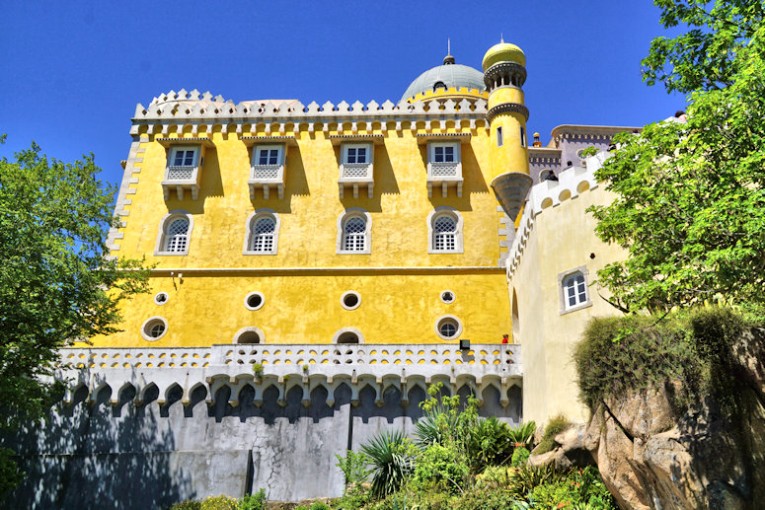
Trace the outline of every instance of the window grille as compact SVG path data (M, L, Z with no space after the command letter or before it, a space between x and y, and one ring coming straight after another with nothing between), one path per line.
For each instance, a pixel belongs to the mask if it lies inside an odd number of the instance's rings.
M276 227L276 222L274 218L270 217L263 217L255 220L252 229L252 239L250 248L252 252L267 253L272 253L274 250L274 239Z
M364 251L366 246L366 220L360 217L352 217L345 222L343 236L342 250L347 251Z
M455 219L448 215L442 215L435 218L433 231L434 233L434 250L441 251L456 251L457 247L456 236L457 238L457 223Z
M176 218L170 222L167 228L165 236L165 251L169 253L182 253L186 251L188 246L188 238L189 220L185 218Z

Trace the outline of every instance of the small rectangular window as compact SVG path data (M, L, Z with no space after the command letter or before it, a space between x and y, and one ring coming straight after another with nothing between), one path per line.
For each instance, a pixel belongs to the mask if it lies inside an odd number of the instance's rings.
M345 155L345 164L368 164L368 152L366 147L347 147Z
M526 139L525 127L520 127L520 139L521 145L522 147L526 147L527 144Z
M174 154L173 161L173 166L194 166L195 154L196 151L192 149L187 150L177 149Z
M448 146L435 146L433 154L433 162L438 163L452 163L456 161L455 152L455 147L450 145Z
M270 166L279 165L279 160L280 150L277 148L257 148L257 156L256 160L258 165Z
M497 141L497 146L502 146L503 144L503 138L502 127L498 127L496 131Z

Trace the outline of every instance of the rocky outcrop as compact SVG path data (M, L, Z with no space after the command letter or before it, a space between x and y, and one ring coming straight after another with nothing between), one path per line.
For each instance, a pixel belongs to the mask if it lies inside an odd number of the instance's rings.
M604 481L624 510L669 509L753 510L765 507L765 334L760 330L742 336L729 352L721 353L724 358L721 372L711 374L716 387L695 401L682 401L679 383L668 382L660 386L603 399L596 407L582 439L583 445L594 457Z

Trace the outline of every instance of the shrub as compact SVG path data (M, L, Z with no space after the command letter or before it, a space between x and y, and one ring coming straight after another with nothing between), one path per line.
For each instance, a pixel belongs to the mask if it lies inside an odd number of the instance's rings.
M378 498L383 498L395 492L401 487L412 468L410 442L400 431L390 432L384 431L362 447L361 452L368 457L373 467L372 472L372 478L371 493Z
M468 429L467 445L466 449L469 453L471 472L476 473L481 471L487 466L505 464L509 462L513 451L515 441L511 438L511 429L507 424L494 417L479 419L473 426Z
M566 430L570 426L570 422L563 416L560 415L555 417L551 418L544 430L542 438L539 444L534 451L535 455L546 453L553 450L555 447L555 442L554 440L555 436Z
M238 510L238 500L228 496L220 495L206 498L201 503L200 510Z
M437 489L452 493L462 489L465 485L470 471L466 460L457 449L449 446L437 444L431 444L417 457L413 477L414 487L431 490Z
M458 499L454 501L450 510L474 510L478 509L485 510L524 510L530 508L527 504L521 500L517 499L515 495L507 490L494 490L490 491L475 489L464 494Z
M489 466L480 474L476 476L475 482L475 486L482 489L487 489L491 490L508 488L510 482L511 470L504 466Z
M527 464L519 468L514 469L510 478L510 483L508 489L516 498L523 499L538 486L545 484L554 483L561 475L555 471L554 465L550 464L542 466L534 466Z
M239 502L238 510L265 510L266 500L266 495L265 490L262 488L253 494L247 495Z
M512 467L521 467L527 463L530 453L528 449L523 447L517 447L513 452L511 463Z
M533 421L529 421L510 429L509 434L511 441L516 444L523 444L529 449L533 449L533 442L536 429L536 423Z
M170 507L170 510L201 510L201 502L192 500L187 500L175 504Z
M618 510L613 498L603 483L597 470L593 466L580 470L573 470L553 482L536 486L529 495L529 500L536 508L561 508L581 506L590 510Z
M370 472L369 466L370 460L364 453L358 453L348 450L345 457L338 454L335 455L337 460L337 466L344 472L346 486L364 482L368 479Z
M330 510L330 508L326 503L322 502L313 502L308 508L308 510Z
M358 510L365 506L369 501L369 489L368 484L353 484L347 486L342 497L333 501L332 507L337 510Z

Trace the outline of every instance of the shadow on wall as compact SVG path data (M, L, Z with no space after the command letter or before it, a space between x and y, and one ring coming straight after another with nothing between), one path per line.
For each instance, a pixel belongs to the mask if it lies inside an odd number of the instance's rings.
M110 509L165 508L178 501L196 495L181 458L173 458L175 446L171 431L159 427L158 392L144 396L144 406L136 407L121 398L118 407L110 408L111 390L100 391L95 402L87 402L87 389L82 385L75 394L72 405L59 404L53 407L49 416L42 424L31 424L14 437L6 438L5 442L19 453L19 463L25 474L23 482L2 504L2 508Z

